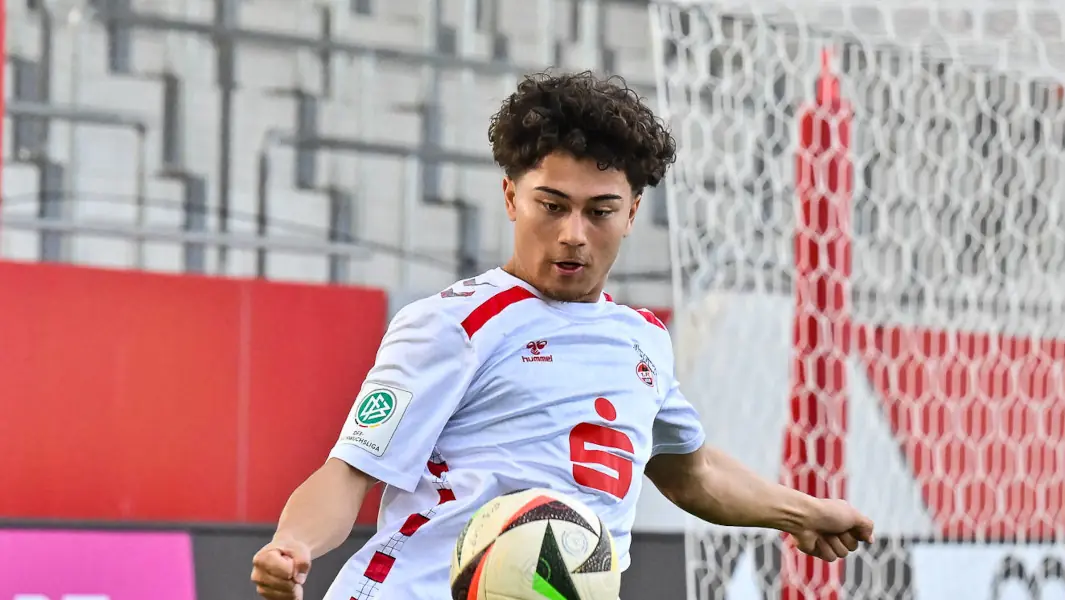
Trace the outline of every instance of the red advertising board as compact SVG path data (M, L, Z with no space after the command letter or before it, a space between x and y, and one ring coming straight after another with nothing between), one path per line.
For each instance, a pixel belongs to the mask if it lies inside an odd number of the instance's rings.
M372 362L386 325L387 297L379 290L153 274L0 261L0 517L30 518L274 522L291 490L324 460ZM372 522L375 501L363 512Z

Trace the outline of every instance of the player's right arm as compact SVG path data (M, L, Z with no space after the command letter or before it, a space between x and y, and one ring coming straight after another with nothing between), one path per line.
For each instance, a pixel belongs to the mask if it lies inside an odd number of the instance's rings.
M252 581L256 584L258 593L265 598L302 598L302 588L312 560L339 546L348 536L364 498L375 481L371 477L332 457L295 490L284 507L275 536L270 543L259 551L253 559Z
M441 431L462 400L478 366L476 355L462 326L449 309L463 308L454 304L443 308L438 300L426 299L405 307L392 319L375 360L327 462L295 490L284 508L273 541L256 554L252 579L264 597L297 598L310 562L340 545L347 538L368 490L377 481L411 492L417 486Z

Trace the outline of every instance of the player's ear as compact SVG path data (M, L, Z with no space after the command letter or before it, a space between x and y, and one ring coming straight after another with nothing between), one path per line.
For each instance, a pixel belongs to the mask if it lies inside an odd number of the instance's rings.
M636 215L642 198L642 194L636 194L633 198L629 210L626 228L625 235L629 235L633 227Z
M505 177L502 182L502 187L504 194L506 212L510 221L514 222L516 219L516 186L514 181L510 177Z

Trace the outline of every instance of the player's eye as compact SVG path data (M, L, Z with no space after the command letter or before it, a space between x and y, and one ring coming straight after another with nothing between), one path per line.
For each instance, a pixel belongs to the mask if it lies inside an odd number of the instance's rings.
M616 211L608 210L595 210L591 212L595 218L606 218L611 216Z
M559 212L563 209L561 206L555 203L549 202L540 202L545 209L545 210L551 213Z

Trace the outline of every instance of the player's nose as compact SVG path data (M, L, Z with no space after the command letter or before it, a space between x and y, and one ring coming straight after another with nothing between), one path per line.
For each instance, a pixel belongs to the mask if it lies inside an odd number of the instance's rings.
M586 220L579 212L575 211L562 220L561 229L559 239L560 243L570 246L581 246L585 245L587 241L586 228Z

